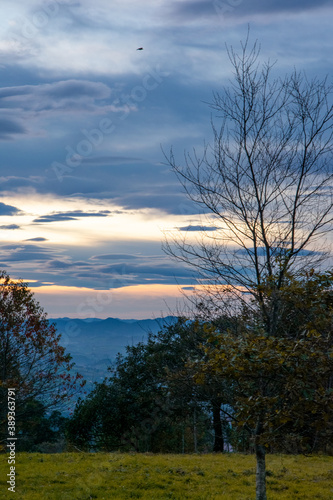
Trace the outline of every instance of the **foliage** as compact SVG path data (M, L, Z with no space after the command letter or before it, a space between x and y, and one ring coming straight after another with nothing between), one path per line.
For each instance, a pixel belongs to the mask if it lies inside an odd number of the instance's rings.
M227 334L215 335L213 332L211 339L212 346L205 348L210 360L204 365L201 373L209 377L212 373L229 380L233 387L232 419L238 426L246 428L261 443L272 446L276 450L287 445L290 433L303 446L303 450L310 452L316 446L327 444L332 440L333 428L332 429L333 405L332 394L329 381L333 373L333 351L331 342L314 333L305 335L297 340L264 336L245 332L241 339Z
M257 500L266 500L265 472L265 456L267 449L307 452L333 446L333 397L332 384L333 378L332 297L333 273L311 273L301 273L298 279L288 273L277 298L272 297L279 313L276 323L275 336L268 332L258 304L258 314L253 313L254 309L245 308L243 316L243 328L236 333L229 330L217 332L212 325L207 324L206 328L210 333L209 342L204 346L205 358L198 366L197 382L202 383L214 376L224 379L232 388L229 415L237 426L247 430L252 440L257 459ZM272 289L269 282L261 287L267 304L271 299Z
M333 299L333 273L331 270L324 272L317 272L313 269L306 271L301 271L297 273L286 272L284 279L279 291L273 291L270 280L264 281L259 287L265 303L265 307L269 309L273 307L273 302L276 312L276 335L282 337L297 339L305 333L316 332L325 337L329 336L332 331ZM253 303L252 306L255 314L251 316L250 310L246 309L247 318L252 318L253 325L257 324L256 318L260 317L260 313ZM261 324L261 328L265 328L265 324Z
M43 310L25 283L12 280L3 270L0 274L0 393L1 399L0 422L2 427L6 425L7 388L16 388L16 419L20 421L29 419L35 412L36 405L42 404L43 411L67 401L76 391L82 377L78 374L72 375L72 369L74 365L71 361L71 357L60 344L60 336L56 331L54 325L49 323Z
M29 401L26 406L24 416L16 422L18 431L18 438L16 447L17 451L25 451L32 452L37 451L50 452L63 451L65 444L65 426L67 419L58 410L54 410L49 416L42 404L38 401Z
M96 499L123 499L136 498L147 499L244 500L251 498L255 481L255 460L253 455L230 454L178 455L123 454L117 453L66 453L54 455L45 455L33 453L19 453L17 457L17 470L19 474L15 496L19 500L34 500L41 497L49 500ZM269 498L273 500L297 500L330 499L332 495L332 479L333 461L331 457L317 456L309 457L277 455L268 455L267 487ZM0 488L6 498L6 487L7 461L0 460Z
M234 450L254 450L256 446L264 446L263 450L296 452L331 451L333 404L331 388L333 369L332 339L333 273L300 273L298 278L288 274L280 293L279 335L267 335L259 313L252 307L237 318L219 318L209 323L181 319L148 338L148 342L128 347L126 356L119 356L111 378L96 386L94 391L84 400L79 401L69 425L69 439L81 449L134 449L138 451L189 451L196 449L194 440L196 433L201 436L198 449L212 449L206 434L215 431L213 451L223 451L227 442Z
M198 386L193 379L193 370L189 370L187 360L197 358L203 354L199 344L203 341L203 332L199 324L188 323L182 319L165 328L155 335L149 335L147 343L140 343L135 346L128 346L126 356L118 356L110 378L102 384L97 384L94 390L84 401L79 401L68 427L69 439L79 447L91 447L95 449L134 449L138 451L170 452L195 451L199 449L210 448L210 439L208 433L211 428L209 412L215 404L220 406L221 402L213 388Z

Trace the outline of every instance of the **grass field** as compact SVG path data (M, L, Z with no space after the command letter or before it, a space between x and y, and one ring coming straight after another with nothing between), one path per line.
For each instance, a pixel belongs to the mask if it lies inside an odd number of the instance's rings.
M162 455L107 453L90 454L86 453L40 454L21 453L16 455L16 492L12 493L7 490L6 475L10 471L6 455L2 454L0 470L0 498L7 498L38 500L142 499L158 500L165 499L181 500L186 499L206 500L210 499L249 500L255 499L255 460L253 456L237 454L215 455ZM269 455L267 459L268 499L275 499L328 499L333 499L333 457L319 456L312 457L277 455Z

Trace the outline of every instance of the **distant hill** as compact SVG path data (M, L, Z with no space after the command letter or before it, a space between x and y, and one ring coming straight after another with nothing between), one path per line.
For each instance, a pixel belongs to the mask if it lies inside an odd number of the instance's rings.
M127 345L133 345L146 340L149 332L157 333L164 325L169 325L176 321L175 317L169 316L164 318L137 320L133 319L129 320L123 320L115 318L99 319L80 319L60 318L50 320L55 323L57 330L62 336L61 345L65 347L67 352L71 354L75 363L75 370L82 374L87 381L86 390L90 390L93 386L93 382L101 382L108 374L107 369L114 361L118 352L124 353Z

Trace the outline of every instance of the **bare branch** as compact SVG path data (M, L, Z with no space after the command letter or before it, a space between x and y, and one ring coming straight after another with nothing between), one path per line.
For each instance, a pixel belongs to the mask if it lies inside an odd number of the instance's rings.
M239 54L231 47L227 51L234 70L234 80L219 93L214 92L211 107L216 111L220 126L212 124L213 144L205 146L203 154L199 157L196 152L185 154L184 165L177 164L172 151L167 159L189 198L201 208L208 222L217 227L214 236L205 234L195 242L177 233L165 243L165 251L183 263L193 266L197 273L199 283L209 285L210 301L215 294L217 305L223 298L223 290L233 290L238 301L249 301L239 290L243 289L252 294L259 303L268 325L272 319L260 293L260 285L268 279L276 297L287 273L318 262L318 252L313 252L313 245L332 228L333 186L333 121L332 88L326 80L308 80L306 75L294 71L283 79L272 79L272 63L259 64L260 48L256 42L250 49L248 37Z

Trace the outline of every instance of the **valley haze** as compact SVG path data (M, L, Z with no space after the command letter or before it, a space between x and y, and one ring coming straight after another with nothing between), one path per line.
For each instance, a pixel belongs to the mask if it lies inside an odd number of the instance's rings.
M85 390L90 390L93 386L94 382L102 382L106 376L110 375L107 370L114 362L118 353L124 354L127 345L135 345L140 342L146 342L149 332L156 333L162 329L164 325L169 325L176 321L176 317L168 316L163 318L137 320L133 319L124 320L115 318L100 319L96 318L92 319L81 319L59 318L49 320L56 325L57 331L61 335L61 339L60 343L72 357L75 363L74 370L79 372L87 382Z

